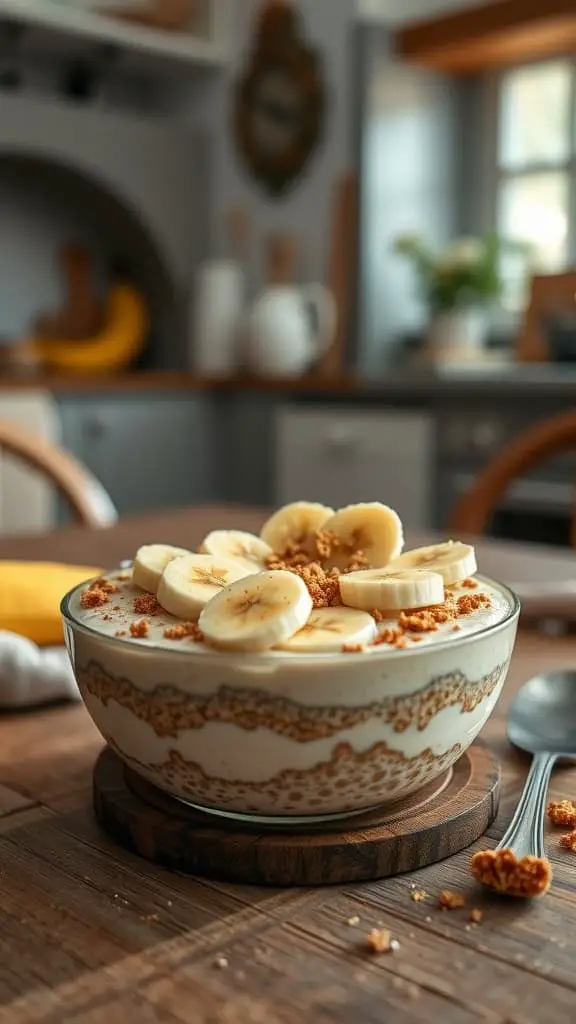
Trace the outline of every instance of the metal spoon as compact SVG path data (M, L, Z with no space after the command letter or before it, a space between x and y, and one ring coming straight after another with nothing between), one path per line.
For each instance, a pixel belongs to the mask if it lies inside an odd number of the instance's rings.
M515 746L534 755L521 797L510 825L496 849L511 849L518 859L530 855L541 858L545 856L544 829L546 797L550 775L556 760L560 758L576 758L576 670L566 670L534 677L522 686L509 711L507 731L510 742Z

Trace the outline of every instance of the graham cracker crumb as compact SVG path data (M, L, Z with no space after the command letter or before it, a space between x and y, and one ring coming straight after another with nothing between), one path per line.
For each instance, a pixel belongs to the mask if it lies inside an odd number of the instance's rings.
M153 616L161 610L161 606L154 595L146 593L145 594L141 594L134 598L133 603L133 611L137 614Z
M552 876L551 865L547 859L527 855L519 860L511 849L480 851L473 855L470 866L471 873L475 879L498 892L513 895L531 897L545 893L549 887Z
M381 623L383 621L384 617L381 611L375 608L370 611L370 613L373 618L377 624Z
M375 954L381 954L390 952L392 940L390 930L383 928L373 928L369 933L366 940L370 951Z
M303 580L310 594L314 607L319 608L339 606L342 604L338 582L339 574L337 569L325 570L317 561L308 564L295 566L281 566L293 572Z
M462 894L454 892L450 890L443 890L438 897L438 908L450 910L461 908L465 906L466 902L465 898Z
M560 846L574 853L576 853L576 828L574 830L561 836L560 841Z
M358 915L354 915L349 918L348 917L347 924L352 927L353 927L357 926L360 922L360 918Z
M120 590L112 581L102 577L95 580L89 585L88 590L97 590L102 591L108 594L116 593Z
M362 653L366 650L365 646L359 643L348 643L342 645L341 649L342 653Z
M571 800L566 799L558 802L550 801L547 806L547 814L552 824L556 826L567 827L572 829L576 829L576 804Z
M452 631L454 632L459 631L461 630L461 626L458 624L456 624L452 626Z
M476 589L478 586L478 582L474 579L469 577L462 581L461 586L470 589Z
M201 642L205 639L202 631L196 623L186 622L165 629L163 633L164 638L172 640L181 640L187 638L191 638L197 642Z
M371 642L370 646L378 646L382 644L388 644L394 647L402 647L406 645L404 633L401 628L386 628L380 632L376 638Z
M410 893L411 899L415 902L422 902L427 899L429 894L424 890L420 890L416 889Z
M130 580L131 578L130 574L126 573L116 575L115 579L120 582L125 582Z
M109 601L109 593L103 590L90 587L81 594L81 606L86 609L91 609L99 607L105 604Z
M149 634L149 624L147 620L144 619L130 624L130 634L135 638L146 638Z
M470 910L469 917L470 921L478 925L482 922L483 918L483 911L479 908L475 907Z
M123 637L127 635L127 631L125 630L119 630L114 633L115 637Z
M487 594L481 593L461 595L456 601L458 616L465 616L481 608L490 608L492 604L490 597Z

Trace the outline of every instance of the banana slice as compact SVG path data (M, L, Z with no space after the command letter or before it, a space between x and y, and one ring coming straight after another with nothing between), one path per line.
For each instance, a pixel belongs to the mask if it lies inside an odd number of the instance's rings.
M304 547L312 555L316 554L313 544L314 536L334 514L334 509L320 504L300 501L283 506L268 519L262 528L260 534L261 539L272 548L274 552L280 555L284 553L289 545L293 544Z
M406 552L394 560L388 568L396 570L402 570L410 568L424 568L440 574L447 586L458 582L474 574L477 570L477 566L474 548L470 545L457 541L450 541L439 544L415 549Z
M190 554L173 559L166 567L160 581L157 592L157 598L162 607L171 614L187 621L195 621L206 604L216 595L231 583L247 576L246 568L230 559L204 554Z
M236 562L244 567L247 572L255 573L266 570L266 557L273 554L272 549L260 538L247 532L236 530L216 530L209 533L204 539L200 547L200 551L215 556L223 556Z
M262 651L286 640L303 627L308 619L312 610L312 600L305 585L300 577L288 571L269 571L250 576L230 584L207 604L200 615L199 625L207 641L220 649L243 651Z
M440 604L444 601L444 583L441 575L437 572L421 569L394 570L390 568L362 570L342 575L339 579L339 584L341 599L346 606L367 611L374 609L385 611L393 611L417 608Z
M333 608L322 608L314 610L307 623L288 640L278 645L281 649L297 653L314 653L339 652L344 644L366 644L373 640L377 632L377 628L374 618L365 612L352 608L337 607Z
M325 564L344 570L356 552L362 551L371 567L385 566L399 555L403 545L403 533L401 520L395 511L387 506L378 502L371 502L346 506L335 513L323 526L323 530L337 538L338 544L331 556L325 560Z
M156 594L164 569L175 558L191 554L190 550L163 544L153 544L139 547L134 560L132 583L151 593Z

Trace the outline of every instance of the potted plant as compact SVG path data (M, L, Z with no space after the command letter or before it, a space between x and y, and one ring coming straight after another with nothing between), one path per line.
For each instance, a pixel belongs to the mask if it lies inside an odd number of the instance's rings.
M495 233L479 238L463 238L454 242L439 253L433 253L417 235L406 235L398 237L395 242L395 248L398 253L411 260L417 274L420 288L430 314L428 341L430 351L435 355L453 354L474 355L483 347L487 329L489 307L501 295L502 283L500 268L500 256L504 247L510 247L511 243L503 243Z

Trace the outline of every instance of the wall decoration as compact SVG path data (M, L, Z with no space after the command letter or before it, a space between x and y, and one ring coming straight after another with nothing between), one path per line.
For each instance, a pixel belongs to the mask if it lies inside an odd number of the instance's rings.
M290 189L301 174L323 135L326 100L321 58L305 39L301 17L288 0L267 0L259 14L253 46L237 86L234 99L233 126L236 147L246 169L271 196L280 197Z

